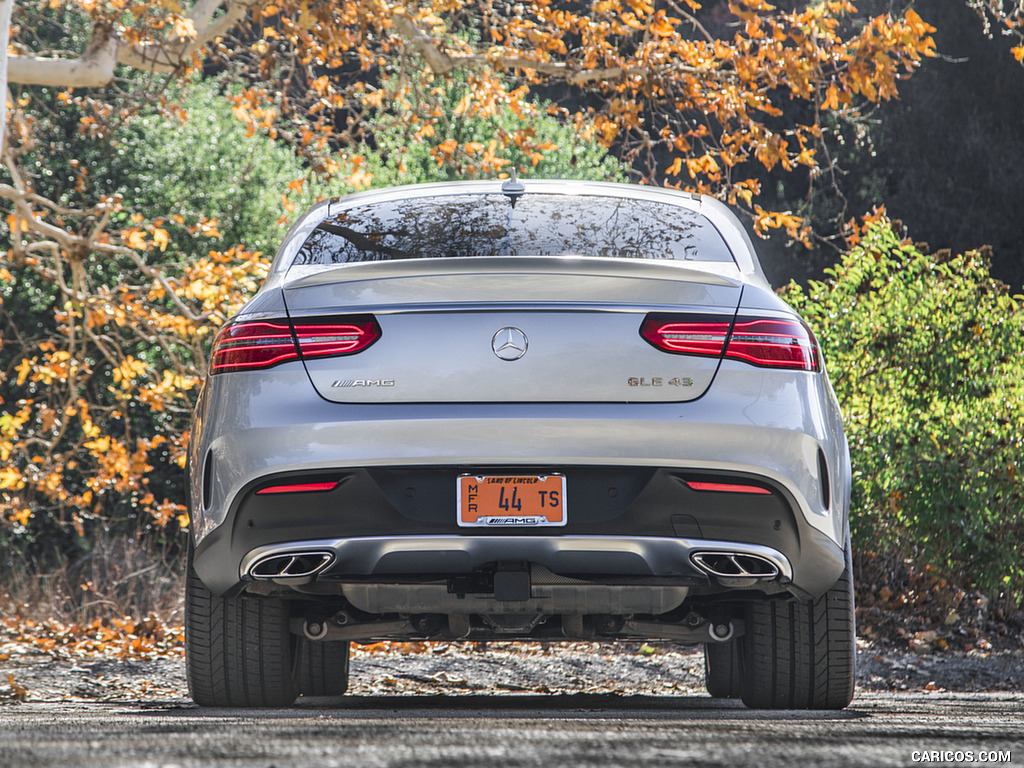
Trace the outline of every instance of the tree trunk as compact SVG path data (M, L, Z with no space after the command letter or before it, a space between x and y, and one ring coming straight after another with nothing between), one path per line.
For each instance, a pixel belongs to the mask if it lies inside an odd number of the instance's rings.
M0 156L2 156L6 131L7 93L8 45L9 41L10 23L14 0L0 0Z

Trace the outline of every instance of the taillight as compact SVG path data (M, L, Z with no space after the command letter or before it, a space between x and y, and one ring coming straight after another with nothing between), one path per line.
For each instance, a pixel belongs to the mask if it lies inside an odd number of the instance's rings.
M817 344L807 326L797 320L744 316L726 319L720 316L652 313L645 318L640 330L641 336L657 348L675 354L724 357L763 367L813 371L819 370L819 356Z
M224 327L217 336L212 353L210 370L212 374L262 369L302 358L314 358L354 354L367 348L380 337L381 331L375 319L369 315L327 318L304 318L296 321L293 328L285 320L263 320L234 322Z
M288 361L298 359L298 354L289 325L285 322L275 321L250 321L229 324L222 329L214 342L210 370L211 374L267 368Z
M646 316L640 331L643 338L656 347L665 351L679 354L721 357L733 319L732 315L673 315L653 313Z
M757 318L738 316L727 346L726 357L741 360L759 366L814 371L819 369L818 348L810 330L800 321L769 318Z
M294 321L294 331L303 359L348 355L362 351L374 343L381 336L381 329L372 314L340 318L299 318Z

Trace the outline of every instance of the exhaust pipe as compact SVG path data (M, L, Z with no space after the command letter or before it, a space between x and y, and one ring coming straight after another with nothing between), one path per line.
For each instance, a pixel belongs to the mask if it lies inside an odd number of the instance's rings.
M703 572L720 579L745 579L764 580L776 578L781 573L778 565L763 556L740 552L716 551L698 551L691 555L692 562Z
M334 552L320 551L310 552L293 552L281 554L271 554L257 560L248 567L247 575L257 580L300 579L312 577L324 570L334 559Z

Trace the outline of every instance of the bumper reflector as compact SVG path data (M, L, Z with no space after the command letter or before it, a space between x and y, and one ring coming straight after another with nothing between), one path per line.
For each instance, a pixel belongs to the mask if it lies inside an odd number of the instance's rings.
M256 492L256 495L294 493L311 492L328 491L334 489L338 484L337 480L327 482L306 483L294 484L286 484L270 486L261 489Z
M742 484L686 481L687 486L696 491L704 491L753 494L758 495L771 495L771 491L762 487Z

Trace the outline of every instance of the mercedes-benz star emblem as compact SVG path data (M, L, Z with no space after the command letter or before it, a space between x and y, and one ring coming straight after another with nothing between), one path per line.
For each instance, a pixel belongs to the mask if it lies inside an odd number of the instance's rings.
M496 332L492 340L492 348L496 356L503 360L510 361L521 358L526 352L528 347L528 339L523 331L515 327L505 327Z

